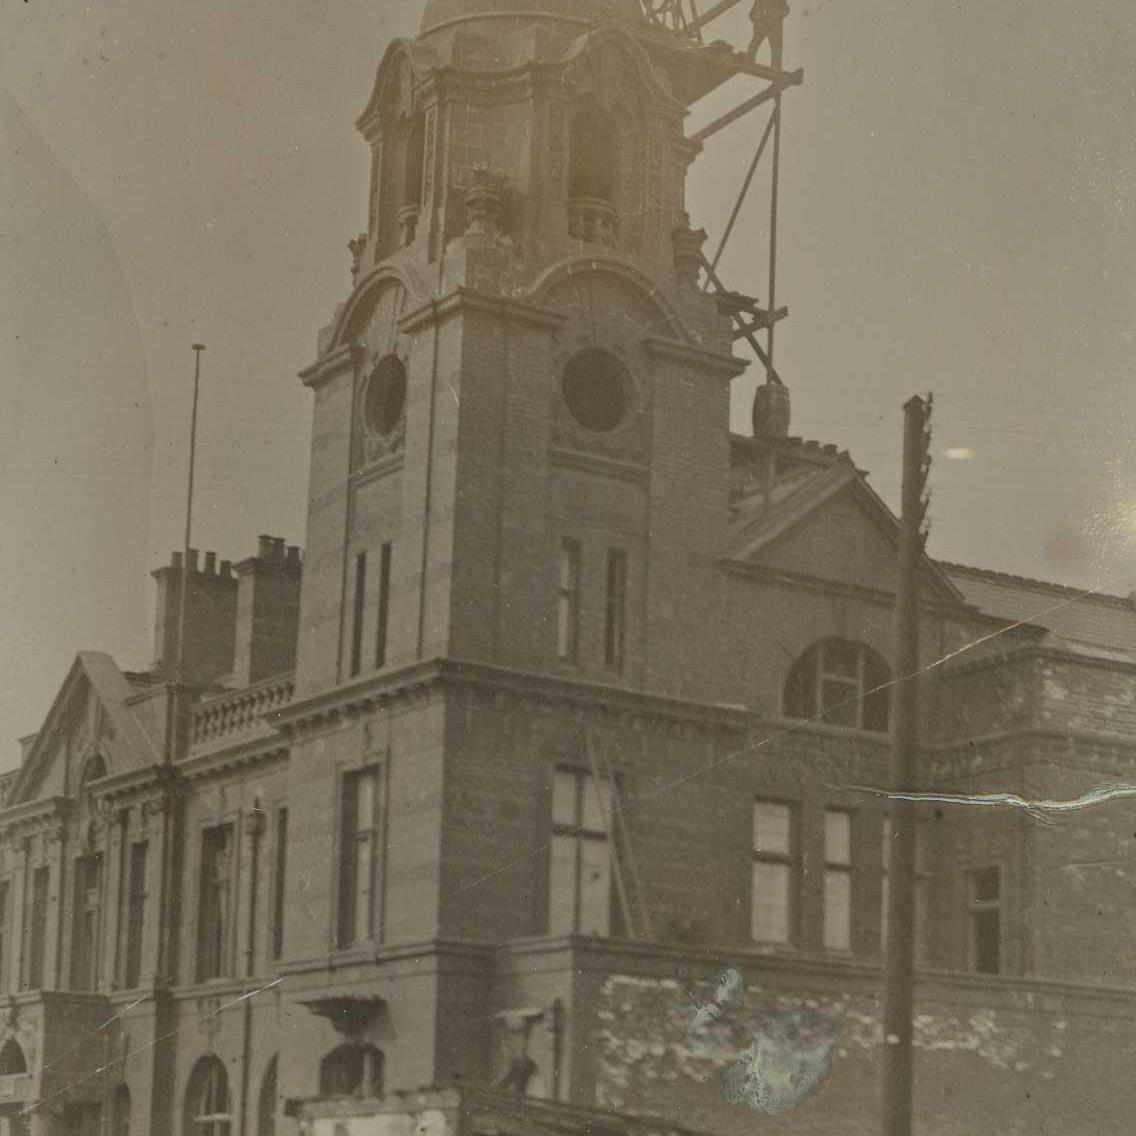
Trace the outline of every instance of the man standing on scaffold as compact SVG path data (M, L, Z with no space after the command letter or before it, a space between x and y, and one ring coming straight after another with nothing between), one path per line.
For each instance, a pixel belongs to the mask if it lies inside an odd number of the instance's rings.
M771 64L774 69L780 70L782 65L783 23L790 10L786 0L756 0L749 17L753 27L753 34L748 50L749 58L753 60L764 42L768 39L771 53Z

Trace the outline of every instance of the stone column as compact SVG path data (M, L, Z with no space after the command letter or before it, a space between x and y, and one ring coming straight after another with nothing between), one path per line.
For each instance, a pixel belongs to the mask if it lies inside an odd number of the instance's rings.
M65 893L65 832L62 825L54 825L44 836L45 862L49 869L48 897L45 936L45 955L43 969L44 977L43 986L44 990L58 990L61 986L61 969L68 953L64 949L63 937L66 923L63 917L63 901Z
M128 862L128 847L127 838L129 810L121 810L108 827L102 894L102 919L100 961L95 986L97 990L113 989L121 984L121 949L125 915L123 901L124 878Z
M12 875L12 892L10 900L10 927L9 942L6 946L0 985L5 992L13 994L20 990L24 959L26 931L26 906L28 849L26 841L21 841L13 852L14 868Z
M173 877L173 801L168 795L144 802L142 807L148 842L146 873L146 907L144 919L142 972L143 982L161 985L175 977L167 972L175 956L173 939L176 923L171 907L174 882Z

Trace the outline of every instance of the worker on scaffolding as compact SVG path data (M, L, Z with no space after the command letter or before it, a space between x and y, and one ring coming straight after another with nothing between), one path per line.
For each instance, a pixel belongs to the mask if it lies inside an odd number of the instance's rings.
M786 0L755 0L749 17L753 27L753 34L748 50L749 59L754 60L763 43L768 39L770 46L771 64L774 69L780 70L782 65L783 31L784 21L790 10Z

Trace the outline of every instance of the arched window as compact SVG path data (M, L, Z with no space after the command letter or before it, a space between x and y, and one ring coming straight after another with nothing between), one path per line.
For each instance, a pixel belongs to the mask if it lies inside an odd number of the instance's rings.
M257 1109L257 1136L274 1136L276 1130L277 1072L278 1059L274 1055L262 1080Z
M187 1091L185 1123L183 1131L189 1136L230 1136L232 1123L227 1076L223 1065L215 1056L201 1059L194 1068Z
M82 770L80 782L82 787L86 788L89 784L106 776L108 771L105 759L100 755L96 754L86 762Z
M619 145L618 129L611 115L594 105L581 110L573 119L570 137L569 198L589 198L614 203Z
M27 1072L26 1060L22 1048L14 1039L10 1038L0 1049L0 1076L23 1074Z
M786 716L881 732L888 730L890 704L888 684L891 678L889 667L880 656L863 644L832 638L816 643L804 652L790 671L784 690L784 712Z
M131 1099L128 1087L124 1084L119 1084L112 1093L111 1104L110 1132L112 1136L129 1136L130 1130L131 1106Z
M384 1054L373 1046L354 1043L341 1046L323 1058L320 1069L320 1095L325 1097L340 1096L356 1096L369 1097L382 1095Z

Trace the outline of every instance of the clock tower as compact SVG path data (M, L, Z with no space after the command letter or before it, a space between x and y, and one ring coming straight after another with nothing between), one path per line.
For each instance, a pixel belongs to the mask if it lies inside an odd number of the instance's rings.
M587 763L586 732L612 699L709 697L714 651L693 648L728 529L730 480L729 387L746 364L734 356L732 314L699 286L705 236L686 214L685 175L701 144L683 131L688 106L747 65L737 52L680 35L635 0L429 0L418 38L389 45L358 126L373 155L367 229L351 242L353 289L319 339L318 358L301 376L315 396L310 491L295 700L279 717L291 742L290 787L297 872L289 874L288 990L304 1005L307 976L319 971L322 1038L295 1050L324 1051L336 1040L338 1013L386 1055L386 1084L393 1089L482 1075L491 1015L473 944L563 932L550 895L547 838L554 786ZM605 934L627 919L604 901L595 912ZM299 1058L287 1075L302 1096L313 1073ZM409 1013L415 1018L414 1045L393 1044ZM339 994L327 994L324 966L332 965Z

